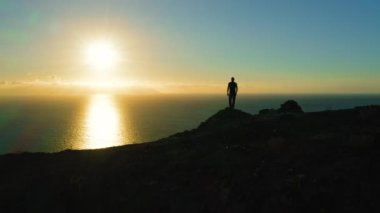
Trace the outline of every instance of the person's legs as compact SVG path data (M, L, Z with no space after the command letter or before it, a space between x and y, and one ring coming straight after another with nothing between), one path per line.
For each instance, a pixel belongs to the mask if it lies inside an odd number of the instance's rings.
M230 94L228 97L229 105L229 107L232 108L232 97Z
M232 98L232 108L236 107L235 106L236 95L233 95Z

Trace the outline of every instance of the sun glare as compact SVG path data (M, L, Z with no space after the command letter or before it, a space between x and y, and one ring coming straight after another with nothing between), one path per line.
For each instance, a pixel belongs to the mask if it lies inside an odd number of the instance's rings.
M93 149L113 146L122 145L122 124L120 120L119 113L112 98L106 95L99 95L92 96L89 106L86 122L86 138L85 143L82 148Z
M117 51L115 47L111 42L107 41L97 41L92 43L91 43L86 47L85 52L85 60L86 64L96 69L100 69L103 70L108 69L116 65L119 60L119 56Z

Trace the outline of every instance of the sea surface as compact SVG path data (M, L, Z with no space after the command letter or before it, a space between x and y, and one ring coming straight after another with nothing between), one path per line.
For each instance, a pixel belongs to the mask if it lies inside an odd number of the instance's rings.
M227 106L227 96L217 95L161 95L129 96L114 96L106 94L97 94L88 96L17 96L13 97L7 96L0 97L0 154L24 152L56 152L68 149L93 149L153 141L175 133L196 128L200 123ZM367 105L380 105L380 95L239 95L237 99L236 108L254 114L264 108L278 108L285 100L293 99L297 101L306 112L341 109Z

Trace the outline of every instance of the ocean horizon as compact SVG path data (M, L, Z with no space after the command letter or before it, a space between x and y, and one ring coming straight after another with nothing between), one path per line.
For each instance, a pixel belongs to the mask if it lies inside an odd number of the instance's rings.
M24 152L56 152L68 149L94 149L153 141L180 132L196 128L199 124L220 110L227 107L227 95L153 95L131 96L100 94L82 96L1 96L0 101L0 154ZM374 94L346 95L336 94L295 95L243 94L237 96L236 108L255 115L262 109L279 108L281 104L290 99L296 100L305 112L309 112L352 108L357 106L380 105L380 95Z

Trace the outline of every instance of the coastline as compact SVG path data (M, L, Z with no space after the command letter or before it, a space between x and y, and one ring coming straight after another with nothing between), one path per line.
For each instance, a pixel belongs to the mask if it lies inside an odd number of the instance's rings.
M243 212L251 211L264 212L300 212L343 211L348 212L369 211L377 208L380 171L380 106L367 106L350 109L305 113L268 113L253 115L237 110L224 109L216 113L193 130L181 132L154 142L138 144L95 150L68 150L56 153L34 153L8 154L0 156L0 208L7 212L80 212L84 211L109 212Z

